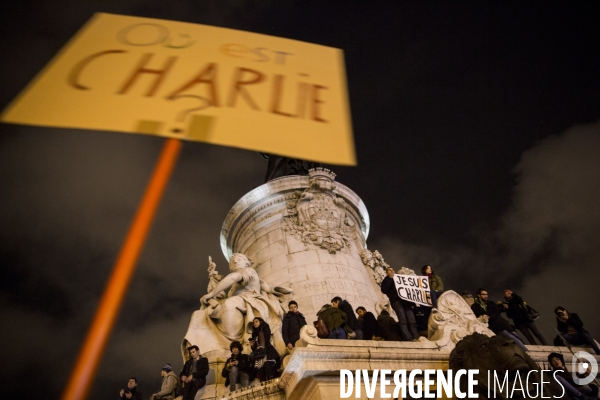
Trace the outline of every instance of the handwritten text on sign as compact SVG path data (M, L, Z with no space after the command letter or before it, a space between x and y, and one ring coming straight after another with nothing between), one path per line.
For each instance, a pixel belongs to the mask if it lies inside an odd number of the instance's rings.
M342 52L338 49L259 34L190 23L97 13L2 115L2 121L35 125L119 131L164 136L231 146L334 164L354 165L355 161Z
M399 297L404 300L420 305L432 307L430 295L430 288L428 278L427 276L405 275L400 275L396 274L394 277L394 281Z

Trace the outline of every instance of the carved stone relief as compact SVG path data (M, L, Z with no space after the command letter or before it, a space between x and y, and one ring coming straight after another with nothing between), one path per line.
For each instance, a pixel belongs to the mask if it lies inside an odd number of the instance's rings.
M347 214L345 201L334 193L335 189L334 179L336 175L328 169L322 168L309 169L309 187L302 192L296 192L294 198L287 205L287 212L284 218L284 230L303 242L317 246L333 254L340 250L349 248L351 235L354 224Z
M430 340L435 341L445 338L449 338L454 345L468 335L477 332L489 336L494 336L493 332L487 328L487 324L477 319L471 309L462 297L453 291L450 290L443 293L438 299L438 308L432 310L428 325L428 336Z
M372 270L372 274L374 278L376 283L380 285L386 275L386 270L389 266L383 259L382 255L376 250L373 252L365 248L360 254L363 264L368 267Z

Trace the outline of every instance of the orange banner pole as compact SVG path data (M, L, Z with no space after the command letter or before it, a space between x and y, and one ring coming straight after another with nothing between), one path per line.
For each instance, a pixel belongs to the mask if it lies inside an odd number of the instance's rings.
M181 141L176 139L167 139L165 143L132 224L124 242L106 287L93 321L78 357L62 398L64 400L81 400L87 398L96 371L108 338L113 327L126 291L133 273L158 205L173 169L182 146Z

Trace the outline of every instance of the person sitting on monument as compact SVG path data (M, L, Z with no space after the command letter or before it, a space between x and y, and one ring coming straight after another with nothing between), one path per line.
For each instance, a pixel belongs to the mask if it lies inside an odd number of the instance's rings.
M159 392L152 394L149 400L173 400L176 396L178 381L177 377L173 371L171 364L167 364L161 368L161 374L162 378L161 388Z
M356 310L356 312L359 316L358 319L361 324L362 328L363 336L363 340L377 340L382 337L379 325L374 315L363 307L359 306Z
M242 386L240 388L249 387L251 378L255 376L253 364L249 355L243 353L243 347L239 341L233 341L230 346L231 353L231 357L226 361L222 371L222 377L226 378L225 385L230 387L230 392L235 391L238 383Z
M331 299L331 303L334 307L338 308L346 314L348 320L345 328L348 338L357 339L363 339L363 334L361 330L360 324L357 323L357 319L352 306L347 300L343 300L341 297L337 296ZM354 335L349 334L353 330Z
M548 355L548 362L557 380L563 387L568 396L572 400L597 399L598 391L598 387L594 385L577 385L574 381L571 373L567 371L563 355L561 353L553 352ZM584 378L584 376L578 373L578 378Z
M285 316L283 320L282 334L284 342L288 350L292 350L294 347L296 342L300 337L299 333L301 328L307 324L305 318L302 313L298 312L298 305L296 301L292 300L288 303L289 311Z
M401 299L398 294L394 281L395 270L391 267L389 267L385 270L387 275L381 283L381 289L382 293L386 294L389 299L392 308L397 314L402 335L407 340L417 341L420 336L418 332L415 316L412 307L413 303Z
M261 317L255 317L253 321L252 337L249 341L252 347L255 363L254 367L258 370L259 377L261 382L267 381L275 378L275 374L279 365L280 359L280 355L272 344L271 341L271 330L268 324Z
M430 289L430 295L433 308L437 308L437 299L441 294L444 290L443 283L441 277L435 274L430 265L424 265L421 270L422 275L427 276L429 281Z
M119 395L119 400L142 400L143 398L142 393L137 390L137 380L135 377L131 377L128 381L127 388L125 389L121 389Z
M329 331L329 339L346 339L347 336L344 327L347 323L347 317L345 313L338 308L334 307L330 304L324 304L317 314L317 317L322 319L324 323Z
M564 340L569 344L578 346L579 345L586 345L591 347L597 355L600 355L600 349L597 343L588 332L588 331L583 328L583 323L576 313L570 313L563 307L555 307L555 313L557 321L557 329Z
M488 299L488 292L484 289L481 288L477 290L477 298L471 308L477 318L482 317L481 319L488 324L489 329L493 331L497 335L502 336L515 342L522 349L526 352L529 351L522 341L517 335L514 327L509 324L501 315L502 310L502 306L499 305Z
M403 339L400 332L400 328L396 320L393 319L389 314L387 310L382 310L380 314L377 318L377 323L380 329L381 335L386 341L402 341Z
M198 346L194 345L187 348L189 352L189 358L184 365L182 370L180 373L180 379L183 385L183 400L193 400L199 390L205 386L206 382L206 377L209 371L208 359L200 354Z
M537 344L533 336L534 335L537 337L541 345L547 345L547 342L536 326L534 321L528 316L525 303L521 297L514 293L509 289L505 289L504 294L505 300L503 304L504 312L505 310L507 316L512 319L517 328L526 338L530 344L535 345Z

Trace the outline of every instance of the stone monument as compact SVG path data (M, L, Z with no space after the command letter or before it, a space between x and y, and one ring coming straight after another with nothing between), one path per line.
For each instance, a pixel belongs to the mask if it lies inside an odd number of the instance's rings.
M377 315L385 308L391 311L387 297L381 293L379 285L384 276L387 265L379 252L367 249L366 241L369 231L369 215L361 199L349 188L335 181L335 173L320 167L309 170L308 176L285 176L269 181L246 194L232 208L225 219L220 238L222 250L229 263L230 274L223 274L209 257L209 282L206 294L202 295L200 309L194 313L182 344L183 358L187 356L185 349L192 344L198 345L202 354L209 358L210 370L206 386L197 394L196 399L326 399L339 398L341 369L357 370L390 369L448 369L449 355L459 341L474 333L493 336L486 323L476 318L463 298L453 291L446 291L438 299L438 308L433 310L429 318L428 337L415 342L319 339L311 322L316 320L316 312L334 297L339 296L349 301L354 307L362 306ZM230 356L229 345L232 340L238 340L245 344L248 353L249 322L258 315L270 324L274 346L283 358L282 377L230 393L225 387L221 373L225 360ZM282 342L280 326L286 304L291 298L297 302L308 323L300 332L300 339L290 354ZM556 351L556 347L529 346L532 359L540 363L549 351ZM396 269L400 274L415 274L408 268Z

